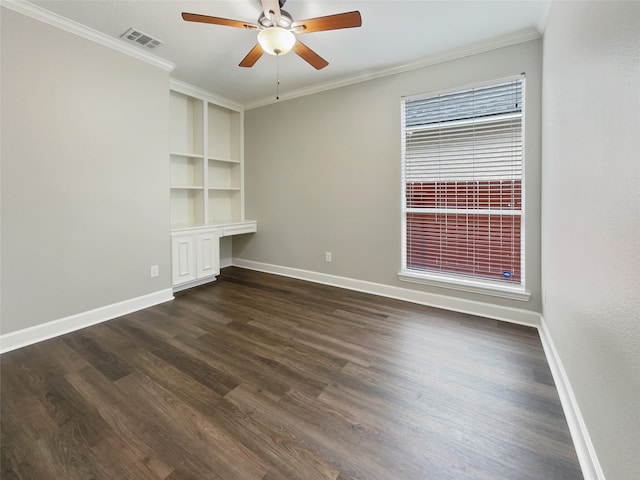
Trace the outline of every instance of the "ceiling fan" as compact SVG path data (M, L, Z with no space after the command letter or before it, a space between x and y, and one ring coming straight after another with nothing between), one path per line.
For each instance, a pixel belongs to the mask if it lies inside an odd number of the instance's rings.
M246 29L258 30L258 42L240 63L240 67L252 67L264 53L275 55L283 55L292 50L303 59L318 70L327 66L328 62L299 40L296 39L296 35L321 31L334 30L346 28L360 27L362 23L359 11L355 11L314 18L295 22L289 13L281 9L287 0L261 0L262 12L256 24L235 20L192 13L183 12L182 17L185 21L214 24Z

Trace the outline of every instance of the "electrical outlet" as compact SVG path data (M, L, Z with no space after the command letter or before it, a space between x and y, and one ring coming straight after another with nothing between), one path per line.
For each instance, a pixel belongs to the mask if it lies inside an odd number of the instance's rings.
M325 260L327 263L331 263L332 261L332 253L330 252L325 252Z
M152 265L150 268L150 275L153 279L153 277L158 277L159 273L159 266L157 265Z

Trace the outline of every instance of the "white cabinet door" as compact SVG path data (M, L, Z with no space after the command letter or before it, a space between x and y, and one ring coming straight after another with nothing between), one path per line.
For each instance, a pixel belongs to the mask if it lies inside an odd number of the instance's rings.
M220 273L220 230L216 228L185 230L181 232L174 232L171 237L172 251L172 282L174 287L193 283L199 284L204 282L194 282L199 280L209 281Z
M196 270L197 274L197 278L219 275L220 272L219 233L218 229L214 230L201 232L196 234L196 243L197 247L196 262L197 266Z
M195 236L191 233L188 234L172 236L172 284L176 285L195 280L197 272L196 269L196 253Z

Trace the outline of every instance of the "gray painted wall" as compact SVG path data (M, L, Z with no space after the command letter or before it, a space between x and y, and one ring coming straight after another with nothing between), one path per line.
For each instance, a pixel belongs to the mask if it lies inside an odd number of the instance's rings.
M246 217L259 220L258 234L234 238L234 257L242 259L330 274L387 285L421 290L533 311L540 310L540 232L539 223L540 164L541 40L536 40L412 71L253 109L245 112L245 161ZM401 263L401 159L400 108L401 97L424 92L432 92L515 75L526 71L526 173L526 285L532 296L529 302L501 299L400 282L397 277ZM325 250L333 253L333 263L325 263Z
M553 2L544 40L543 129L542 236L542 284L547 293L542 313L566 371L606 477L613 480L634 480L640 477L640 281L640 2Z
M1 333L7 333L161 290L170 288L169 205L169 151L168 73L131 57L3 8L1 18L2 175L1 182ZM158 264L160 277L150 279L150 266Z

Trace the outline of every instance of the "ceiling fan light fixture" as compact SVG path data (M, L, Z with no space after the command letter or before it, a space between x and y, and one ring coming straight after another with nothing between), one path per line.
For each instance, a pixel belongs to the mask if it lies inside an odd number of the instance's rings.
M264 51L265 52L272 55L283 55L287 53L292 49L296 42L295 35L290 31L280 27L273 26L260 31L257 38L258 42Z

